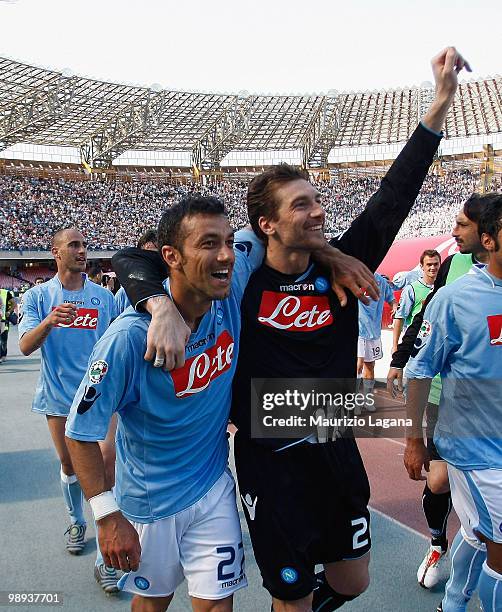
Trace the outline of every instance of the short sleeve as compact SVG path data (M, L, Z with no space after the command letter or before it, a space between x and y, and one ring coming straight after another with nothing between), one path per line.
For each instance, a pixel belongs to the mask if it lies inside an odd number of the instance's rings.
M384 300L388 303L390 304L391 302L395 301L395 298L393 290L390 284L384 279Z
M138 394L137 389L138 376L135 376L135 362L138 354L142 355L137 346L132 346L131 339L137 330L132 325L128 330L122 329L116 331L112 328L97 342L89 359L87 370L73 401L66 427L66 437L84 441L92 441L103 440L106 436L112 414L133 401Z
M412 310L414 301L414 293L412 285L407 285L403 290L401 294L397 311L394 318L399 319L406 319L409 315Z
M449 355L460 346L460 336L455 321L451 296L442 289L438 291L437 295L428 305L424 313L424 318L415 342L416 356L409 360L406 372L407 378L432 378L437 374L443 371L448 361Z
M25 333L34 329L42 322L42 319L39 307L38 300L39 295L37 291L29 290L23 296L22 308L19 323L19 338L21 338Z
M234 269L232 279L232 289L239 301L241 300L248 281L251 275L262 263L264 257L265 249L263 242L256 236L252 230L244 229L236 232L234 241L235 261Z

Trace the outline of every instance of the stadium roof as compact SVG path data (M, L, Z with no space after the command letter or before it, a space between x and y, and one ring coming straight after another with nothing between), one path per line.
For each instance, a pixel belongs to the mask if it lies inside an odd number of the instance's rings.
M99 81L28 65L0 57L0 151L18 142L80 148L83 163L91 167L105 167L126 150L191 151L194 168L205 169L216 167L230 151L245 151L301 149L304 165L310 167L326 166L328 153L335 147L386 144L406 141L433 98L433 87L407 87L394 90L285 96L199 93L172 91ZM447 119L445 134L447 138L464 138L502 132L502 76L461 84Z

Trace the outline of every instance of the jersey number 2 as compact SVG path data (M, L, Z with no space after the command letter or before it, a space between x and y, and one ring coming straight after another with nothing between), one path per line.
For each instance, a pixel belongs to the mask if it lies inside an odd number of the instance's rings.
M360 528L356 530L353 536L353 550L361 548L367 545L369 541L368 537L362 538L367 534L368 530L368 525L366 517L360 517L362 518L355 519L351 521L351 525L354 527L360 526Z
M226 554L230 555L228 559L221 561L218 565L217 573L218 581L225 581L233 579L235 576L235 572L223 573L225 568L234 564L236 556L235 548L231 546L225 546L223 547L218 547L215 551L219 554ZM241 541L237 547L242 551L240 573L242 576L243 570L244 558L243 545Z

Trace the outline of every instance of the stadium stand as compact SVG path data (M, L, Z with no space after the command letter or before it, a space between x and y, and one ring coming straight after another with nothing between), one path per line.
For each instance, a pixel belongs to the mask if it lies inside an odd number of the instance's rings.
M45 266L41 267L33 268L27 267L18 271L23 280L27 281L31 284L34 284L36 278L41 278L45 279L50 278L55 274L55 270Z
M0 176L0 250L47 250L51 235L63 224L78 226L85 234L92 250L112 250L135 243L138 236L149 227L155 227L163 209L180 198L194 191L216 195L224 201L229 211L232 225L237 229L247 224L245 201L246 185L244 181L223 181L207 186L194 183L183 185L171 185L166 183L90 182L78 182L61 179L48 179ZM400 238L439 234L448 232L461 202L474 191L479 177L467 170L428 176L410 216L400 233ZM322 194L327 214L326 231L332 234L344 230L362 209L370 196L378 188L379 178L369 176L361 177L339 173L327 182L319 181L317 185Z
M255 173L265 169L253 154L274 155L274 163L293 151L302 166L308 168L322 193L327 214L326 231L331 234L344 230L369 198L399 148L409 137L434 96L431 84L378 91L293 95L222 94L159 90L94 80L0 58L0 101L4 118L0 125L0 251L9 251L1 266L16 259L29 261L30 251L48 251L49 237L63 225L76 225L84 232L92 251L112 251L135 242L140 233L156 225L163 209L193 191L216 195L225 201L233 227L238 228L246 224L245 201L246 184ZM460 203L475 189L493 190L501 187L502 151L495 148L502 131L502 77L498 76L461 83L446 122L444 143L469 141L468 154L440 154L398 239L448 233ZM160 166L156 155L178 155L185 161ZM44 162L26 156L25 145L35 153L50 149ZM335 154L353 150L353 161L344 161ZM144 164L131 161L133 154L143 153ZM446 161L451 157L464 161L458 164ZM232 170L229 159L239 159ZM30 256L41 259L37 252Z
M10 275L4 272L0 271L0 288L17 291L27 284L21 280Z

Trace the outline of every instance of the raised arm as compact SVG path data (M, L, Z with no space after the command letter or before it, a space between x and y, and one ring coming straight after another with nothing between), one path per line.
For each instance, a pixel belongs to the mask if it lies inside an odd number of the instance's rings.
M447 48L432 60L433 73L436 83L436 95L431 107L383 179L379 189L371 198L366 208L354 221L350 227L339 239L332 242L333 246L337 246L343 251L361 259L372 271L376 270L390 247L409 212L420 190L441 139L440 131L443 127L447 112L453 100L458 83L457 74L464 66L469 69L467 64L454 48Z
M438 132L442 130L446 119L447 113L453 101L456 90L458 86L458 74L464 67L468 72L472 72L468 63L458 52L454 47L448 47L435 56L431 63L436 87L435 94L435 98L426 114L422 119L422 123L431 130Z

